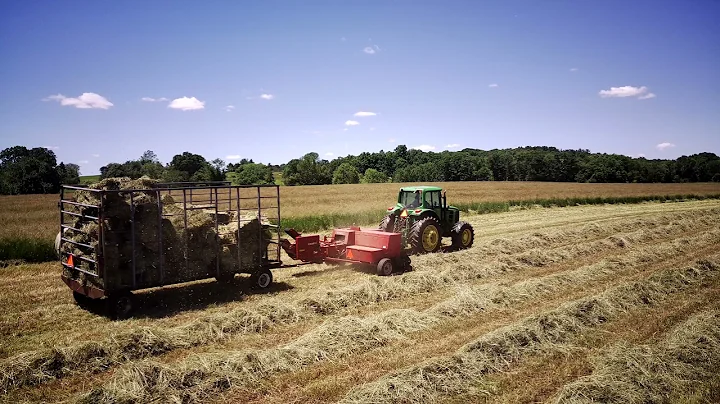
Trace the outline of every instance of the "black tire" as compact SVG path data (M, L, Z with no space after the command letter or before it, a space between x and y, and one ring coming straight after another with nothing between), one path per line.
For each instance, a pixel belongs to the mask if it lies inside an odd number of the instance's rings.
M455 224L451 230L452 244L454 249L466 249L471 247L473 243L474 239L474 231L472 227L469 223L461 221Z
M431 216L417 221L413 224L410 230L408 240L413 252L417 254L430 253L440 250L442 243L442 230L437 220Z
M134 296L129 292L125 292L111 295L107 298L107 302L110 315L113 319L120 320L129 318L133 312L134 306Z
M395 269L401 271L405 272L413 270L412 269L411 262L410 258L406 255L401 256L394 259L394 265Z
M273 276L272 272L268 269L263 269L252 276L252 282L254 288L262 289L266 289L272 284L273 280Z
M393 232L395 223L395 215L391 214L389 214L384 217L379 226L378 229L385 232Z
M393 261L389 258L383 258L378 262L376 271L377 275L382 276L388 276L392 274L394 268L393 263Z

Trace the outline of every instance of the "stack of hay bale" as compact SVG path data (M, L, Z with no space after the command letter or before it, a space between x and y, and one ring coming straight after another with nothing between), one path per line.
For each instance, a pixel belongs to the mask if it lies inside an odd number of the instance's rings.
M74 221L71 225L83 232L66 231L65 237L73 241L93 246L98 251L104 253L104 268L107 275L107 286L102 279L87 277L88 282L105 289L115 289L132 286L133 261L135 265L137 287L155 286L160 283L160 264L162 260L165 284L216 276L216 257L220 260L221 272L228 273L253 271L260 265L270 239L270 234L258 218L241 218L239 227L236 213L227 213L215 216L215 212L192 209L185 210L182 203L178 203L168 194L161 195L157 190L157 181L144 177L137 180L126 178L109 178L89 186L90 189L113 191L138 190L132 194L132 204L130 192L107 192L103 201L102 215L104 230L104 245L99 245L99 228L97 222L86 218L73 217ZM87 205L100 205L100 192L75 191L75 201ZM72 253L77 257L97 258L91 251L68 242L62 242L61 252ZM98 216L100 212L95 208L65 205L65 209L83 215ZM86 269L92 269L92 264L76 258L75 266ZM238 262L238 248L241 252ZM133 232L135 248L133 252Z

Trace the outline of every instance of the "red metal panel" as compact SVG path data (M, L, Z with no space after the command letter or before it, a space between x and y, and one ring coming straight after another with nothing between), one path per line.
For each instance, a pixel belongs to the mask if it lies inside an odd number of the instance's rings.
M346 259L369 263L375 263L385 256L385 250L377 248L356 245L354 246L348 246L346 249Z
M317 260L320 256L320 244L319 235L310 235L308 236L300 236L295 239L296 243L297 259L303 261L313 261Z
M346 245L352 245L356 244L356 230L349 228L340 228L335 230L334 228L332 236L333 240L337 243L343 243Z
M61 278L66 285L72 290L87 296L91 298L96 299L102 298L105 294L105 290L89 285L84 285L78 281L74 279L68 277L63 274Z
M357 233L355 237L356 244L358 245L377 248L387 250L386 256L393 257L399 256L401 253L401 233L391 233L378 230L364 230Z

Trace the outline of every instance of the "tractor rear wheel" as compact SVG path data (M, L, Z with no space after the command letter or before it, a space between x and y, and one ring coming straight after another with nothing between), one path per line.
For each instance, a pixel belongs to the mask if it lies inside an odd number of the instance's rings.
M393 267L393 263L391 259L389 258L383 258L378 262L377 267L377 275L382 276L388 276L392 274L394 268Z
M413 252L418 254L435 252L441 249L442 232L438 221L432 217L429 217L416 221L412 226L409 233L409 243L412 248Z
M394 228L395 220L395 215L389 214L384 217L379 226L379 230L386 232L393 232Z
M471 247L473 243L474 239L474 231L472 227L469 223L460 221L454 225L451 231L452 243L454 249L466 249Z

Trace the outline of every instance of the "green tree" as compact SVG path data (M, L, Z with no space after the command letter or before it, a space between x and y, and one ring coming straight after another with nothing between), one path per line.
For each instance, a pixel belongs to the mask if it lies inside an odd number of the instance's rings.
M360 181L358 170L354 166L349 163L343 163L333 172L333 184L356 184Z
M313 185L330 184L332 181L332 176L329 170L329 162L318 159L318 154L314 152L305 154L301 159L294 159L289 162L283 171L283 178L286 185Z
M209 169L207 160L203 156L184 151L182 154L175 155L167 168L177 171L181 181L186 181L190 180L195 181L210 181L214 175Z
M33 194L58 192L60 188L60 176L57 169L57 163L55 153L45 148L38 148L28 149L21 145L5 149L0 152L0 194Z
M60 179L60 184L66 184L70 185L75 184L80 184L80 179L79 177L80 173L80 167L76 164L71 163L65 164L61 162L57 168L58 175Z
M274 180L271 168L272 167L257 163L245 163L247 164L236 165L234 171L229 171L226 176L227 180L231 181L233 185L256 185L273 184Z
M372 168L368 168L365 172L362 178L362 183L383 183L388 182L388 176L382 172Z

